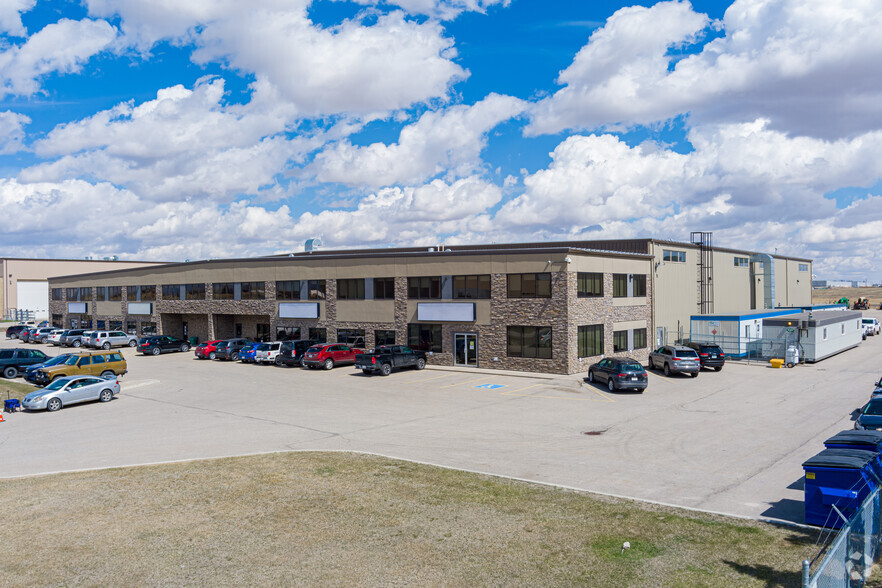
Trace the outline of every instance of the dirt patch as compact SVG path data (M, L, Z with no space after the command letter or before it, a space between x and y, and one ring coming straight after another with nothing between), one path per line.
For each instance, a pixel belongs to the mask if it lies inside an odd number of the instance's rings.
M831 304L843 297L849 298L849 308L852 308L855 300L860 297L868 298L871 309L879 309L880 303L882 303L882 287L849 288L840 287L819 289L812 289L812 304Z
M521 483L377 457L335 453L289 453L5 480L0 488L0 548L5 586L59 585L500 585L543 586L585 584L595 586L799 586L801 561L811 553L816 534L791 529Z

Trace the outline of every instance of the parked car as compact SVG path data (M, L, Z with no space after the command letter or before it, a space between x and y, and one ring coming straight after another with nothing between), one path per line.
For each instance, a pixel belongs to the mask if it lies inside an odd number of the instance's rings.
M79 347L83 345L82 336L86 331L83 329L71 329L63 331L63 332L59 340L60 346L65 347Z
M634 359L623 357L612 357L603 359L599 362L591 365L588 371L588 381L592 383L598 382L605 383L610 391L621 389L635 390L642 393L648 385L648 376L642 365Z
M38 327L34 332L29 335L28 342L33 343L42 343L44 344L48 343L49 337L55 329L54 327Z
M98 400L102 402L108 402L121 391L118 379L114 377L106 378L91 376L70 376L56 379L40 390L27 394L22 401L23 408L30 410L45 410L52 412L59 410L64 406L92 400Z
M61 377L78 375L103 376L121 376L127 373L127 364L120 351L110 351L101 350L95 351L73 354L64 362L53 366L38 369L35 375L35 382L42 385Z
M93 331L85 344L87 347L109 349L115 346L124 346L135 347L138 343L138 338L133 335L129 335L121 331Z
M26 367L22 372L23 378L27 381L36 383L36 375L39 369L55 366L65 362L73 354L69 353L63 353L50 358L43 362Z
M861 430L882 430L882 397L874 397L861 408L854 425L854 429Z
M0 372L5 378L10 379L14 378L27 367L33 365L44 362L50 358L40 350L32 349L0 349Z
M216 353L216 345L222 341L220 340L214 340L212 341L206 341L198 344L194 349L194 356L198 359L215 359Z
M396 346L380 346L372 353L361 353L356 355L355 362L355 367L362 370L364 374L368 375L378 372L385 376L390 375L393 370L408 367L413 367L418 370L424 369L428 358L424 351L414 350L406 346L394 345Z
M701 368L701 364L698 354L695 350L685 346L663 346L649 354L649 365L650 369L662 369L665 375L668 376L673 373L688 373L693 377L697 377Z
M255 363L255 356L260 343L252 343L242 348L239 352L239 361L242 363Z
M720 372L725 364L725 354L720 346L712 343L703 343L688 341L683 345L691 348L697 352L699 356L700 364L702 368L710 368Z
M33 326L29 326L19 332L19 340L23 343L28 343L32 334L37 331L37 327Z
M49 337L48 344L55 346L59 346L60 344L61 337L65 331L62 329L56 329L51 332Z
M7 339L18 339L22 331L28 329L27 325L13 325L7 328L5 332Z
M187 352L190 347L188 341L175 337L160 335L143 336L138 342L137 347L137 351L145 355L160 355L161 353L178 352Z
M303 362L309 369L320 367L329 370L338 365L354 364L356 356L363 353L363 350L355 349L343 344L336 343L332 344L321 344L310 347L306 352L304 356Z
M305 367L303 360L305 354L308 349L319 342L311 339L305 340L300 340L286 341L282 342L280 353L276 358L276 365L289 367L294 366L298 366Z
M252 340L245 338L235 338L222 341L216 345L216 355L215 359L220 360L238 361L239 354L243 348L254 343Z
M256 347L254 358L254 362L258 364L275 364L281 348L281 341L261 343Z
M862 317L862 325L866 334L871 336L880 335L880 323L877 318L867 317Z

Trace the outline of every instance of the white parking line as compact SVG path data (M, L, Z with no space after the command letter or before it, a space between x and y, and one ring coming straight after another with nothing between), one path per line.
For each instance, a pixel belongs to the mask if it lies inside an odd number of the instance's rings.
M123 383L121 381L121 391L127 391L155 384L160 383L160 380L144 380L140 381L136 381Z

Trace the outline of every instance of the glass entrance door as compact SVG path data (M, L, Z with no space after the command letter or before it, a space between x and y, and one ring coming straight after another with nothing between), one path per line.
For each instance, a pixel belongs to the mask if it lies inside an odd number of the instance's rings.
M477 334L473 333L455 333L455 365L470 366L477 367Z

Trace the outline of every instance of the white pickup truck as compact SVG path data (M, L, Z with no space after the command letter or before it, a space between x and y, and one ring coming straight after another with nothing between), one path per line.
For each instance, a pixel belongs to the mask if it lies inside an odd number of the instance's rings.
M865 335L868 335L872 336L880 334L880 331L882 331L882 326L880 326L880 322L876 318L864 317L861 319Z

